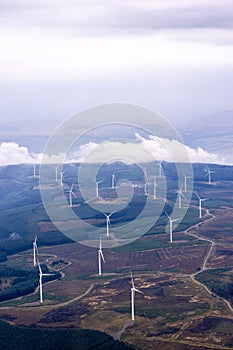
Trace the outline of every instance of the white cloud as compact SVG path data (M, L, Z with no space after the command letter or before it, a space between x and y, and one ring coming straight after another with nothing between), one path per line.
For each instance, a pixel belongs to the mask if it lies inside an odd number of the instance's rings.
M172 156L172 152L176 153L180 151L181 153L177 155L177 159L182 162L184 160L183 156L185 152L184 151L184 147L186 151L190 162L195 163L223 163L224 159L219 157L216 153L210 153L199 147L195 149L190 147L186 145L182 145L181 143L176 140L163 139L159 139L151 136L148 140L137 134L138 139L145 148L154 155L155 158L161 161L165 160L169 162L174 160Z
M39 163L42 161L47 164L57 164L73 162L85 162L89 163L98 162L110 162L111 160L122 159L126 162L130 162L135 161L139 163L149 162L155 159L161 161L182 161L187 161L187 159L194 163L224 163L224 158L220 158L217 154L210 153L199 147L195 149L188 146L184 146L176 140L160 139L153 137L146 139L137 134L137 143L129 142L124 143L115 141L114 142L110 141L99 144L97 143L91 142L81 145L72 155L67 157L63 152L56 155L36 154L30 153L27 147L21 146L14 142L4 142L0 144L0 166L15 164L32 164ZM188 157L183 158L184 154L184 147L188 155ZM178 153L176 159L173 158L172 152Z
M38 155L34 155L30 153L27 147L19 146L17 143L13 142L4 142L0 144L0 164L1 166L5 165L16 164L21 164L34 163L38 161Z
M118 154L119 159L130 159L134 160L136 155L137 162L148 162L154 159L161 161L173 162L172 161L184 162L188 160L193 163L224 163L224 159L214 153L207 152L203 148L199 147L195 149L181 143L176 140L162 139L151 137L147 139L137 134L136 135L138 143L137 144L117 142L108 142L101 144L90 142L83 145L79 148L73 157L72 162L101 162L108 161L112 159L116 159ZM175 160L173 154L175 154ZM142 150L146 150L146 152Z

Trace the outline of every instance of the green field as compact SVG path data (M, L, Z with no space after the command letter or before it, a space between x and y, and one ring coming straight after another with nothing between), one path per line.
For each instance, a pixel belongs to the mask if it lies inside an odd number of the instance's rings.
M213 166L215 181L211 186L207 183L203 173L204 165L194 164L194 190L203 198L209 198L203 203L202 220L198 216L198 201L194 191L190 205L181 223L173 231L173 243L169 243L168 219L165 213L171 213L177 198L177 178L174 165L165 163L164 168L167 179L168 191L162 214L152 228L141 237L129 244L110 249L103 249L105 260L102 267L103 275L98 277L97 249L74 243L60 232L51 222L41 202L38 179L32 177L32 170L29 166L7 167L1 171L0 185L2 196L0 203L0 303L0 319L13 324L0 323L0 340L2 349L27 349L25 343L27 338L28 349L45 349L44 344L48 344L47 349L128 349L127 345L114 342L111 336L127 326L120 337L124 341L137 349L153 349L157 346L163 350L178 349L193 349L194 345L197 350L210 349L219 349L219 343L226 349L233 349L233 336L231 331L233 316L226 301L232 302L233 286L232 259L233 251L232 220L233 214L232 167ZM106 223L102 214L90 208L91 201L86 203L80 195L77 182L75 182L77 198L73 198L75 205L74 211L82 220L93 223L93 231L99 227L105 227ZM144 205L145 196L138 190L126 210L115 214L111 221L112 228L116 230L121 225L131 221ZM54 271L51 281L44 279L44 306L38 302L39 294L34 292L38 286L38 268L32 266L32 241L38 235L39 259L44 272ZM143 295L136 293L136 322L132 325L128 325L131 316L130 293L130 270L133 271L136 287L143 291ZM73 181L71 172L67 171L64 180L66 196ZM111 201L116 194L109 191L109 183L104 183L101 192ZM55 210L59 201L56 201L56 184L52 185L50 195ZM138 222L138 231L143 230L147 217ZM85 239L87 232L79 226L80 239ZM122 173L126 178L130 170L126 166ZM150 219L156 215L156 211L150 210L148 214ZM203 264L209 253L209 257L204 270ZM73 225L68 219L67 224ZM176 213L179 218L179 208ZM20 328L15 325L25 326Z

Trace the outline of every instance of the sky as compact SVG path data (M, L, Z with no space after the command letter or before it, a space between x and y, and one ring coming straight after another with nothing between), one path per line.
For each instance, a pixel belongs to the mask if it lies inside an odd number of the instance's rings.
M174 126L181 127L191 125L218 112L233 110L232 90L233 84L233 0L120 0L116 1L102 0L0 0L0 122L12 126L16 121L27 120L32 124L40 119L53 120L55 125L76 112L97 104L116 102L124 102L137 104L151 108L165 116ZM46 132L46 122L42 125L42 131Z

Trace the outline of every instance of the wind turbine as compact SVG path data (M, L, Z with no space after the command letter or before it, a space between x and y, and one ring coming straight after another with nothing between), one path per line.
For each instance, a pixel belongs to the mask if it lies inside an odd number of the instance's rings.
M132 284L131 291L131 307L132 321L136 320L135 319L135 301L134 303L135 297L135 292L137 292L143 294L145 294L139 290L135 288L132 272L133 271L129 271L131 272L131 286Z
M33 169L33 177L36 177L36 164L34 162Z
M144 187L144 193L147 197L149 193L148 192L148 179L146 170L143 166L144 178L144 182L145 180Z
M112 185L111 186L113 190L115 187L115 174L112 174Z
M207 198L201 198L198 194L197 192L196 195L198 197L199 203L199 218L202 218L202 202L208 200Z
M181 219L177 218L178 219L171 219L171 217L166 213L167 218L168 216L169 222L169 227L170 243L174 242L173 241L173 222L175 222Z
M183 173L184 177L184 192L187 192L187 179L193 178L190 176L188 176L184 174Z
M77 197L73 191L74 184L72 184L69 191L69 206L72 207L73 207L73 203L72 198L73 196L77 198Z
M157 199L157 190L156 189L158 186L156 182L156 177L154 177L154 181L153 192L153 198L156 199Z
M60 171L60 186L63 187L63 179L65 171Z
M180 208L182 208L182 196L185 200L185 197L182 191L182 187L181 186L180 190L177 190L178 196L179 209Z
M162 172L163 168L161 162L159 162L159 177L162 177Z
M207 172L205 176L205 177L208 176L208 184L211 184L211 174L215 173L215 172L210 170L210 168L207 168Z
M102 259L105 264L105 261L102 250L102 246L101 235L100 238L100 243L98 253L98 261L99 271L99 275L103 274L102 273L102 267L101 263Z
M40 297L40 303L43 303L43 283L42 283L43 281L42 280L44 276L50 276L55 274L47 273L43 273L39 262L38 260L39 276L39 281Z
M103 180L97 181L95 179L96 185L96 197L99 198L99 183L103 182L105 180L101 179Z
M55 167L55 180L57 183L58 179L58 167Z
M106 229L107 237L109 237L109 233L110 223L110 218L113 213L115 213L115 211L113 211L113 212L107 215L106 213L102 213L105 215L106 219Z
M33 265L36 266L36 254L38 255L37 239L37 236L36 236L34 241L33 244Z

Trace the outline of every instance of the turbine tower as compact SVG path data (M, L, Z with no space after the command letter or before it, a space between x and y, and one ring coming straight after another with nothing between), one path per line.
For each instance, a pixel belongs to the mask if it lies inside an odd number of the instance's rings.
M39 262L38 260L39 276L39 281L40 297L40 303L43 303L43 282L42 280L44 276L50 276L55 274L47 273L43 273Z
M210 170L210 168L207 168L207 174L204 176L207 177L208 175L208 184L210 185L212 183L211 178L211 174L215 173L215 172Z
M33 171L33 177L36 177L36 164L34 162Z
M145 168L143 166L144 178L144 193L147 197L149 193L148 192L148 178L147 173Z
M103 261L105 263L104 255L103 254L102 249L102 245L101 236L100 238L100 243L98 253L98 259L99 275L103 274L102 273L102 266L101 262Z
M162 177L162 173L163 169L161 162L159 162L159 177Z
M198 197L199 203L199 218L202 218L202 202L208 200L207 198L201 198L198 194L197 192L196 195Z
M188 176L184 174L183 173L184 177L184 192L187 192L187 179L191 179L193 177L189 176Z
M177 218L178 219L171 219L171 217L166 213L167 218L168 216L169 222L169 229L170 243L174 242L173 241L173 222L175 222L181 219Z
M95 179L96 185L96 198L99 198L99 183L103 182L105 180L96 181Z
M37 239L37 236L36 236L34 241L33 244L33 266L36 266L36 255L38 255Z
M157 199L157 190L156 190L158 186L156 182L156 177L154 177L154 181L153 192L153 198L156 199Z
M55 167L55 181L58 182L58 167Z
M107 215L106 213L102 213L105 215L106 219L106 231L107 237L109 237L109 233L110 223L110 218L113 213L115 213L115 211L113 211L113 212Z
M61 171L60 174L60 186L63 187L63 181L64 171Z
M179 189L181 190L177 190L178 196L178 202L179 208L182 208L182 198L186 199L185 198L185 197L182 191L182 188Z
M112 174L112 183L111 186L113 190L115 187L115 174Z
M71 188L70 186L69 195L69 206L72 207L73 207L73 199L72 201L73 196L77 198L77 197L73 191L74 184L72 184Z
M133 278L132 271L130 271L131 273L131 286L132 284L131 291L131 307L132 321L136 320L135 319L135 292L137 292L142 294L144 293L139 290L135 288L134 282Z

